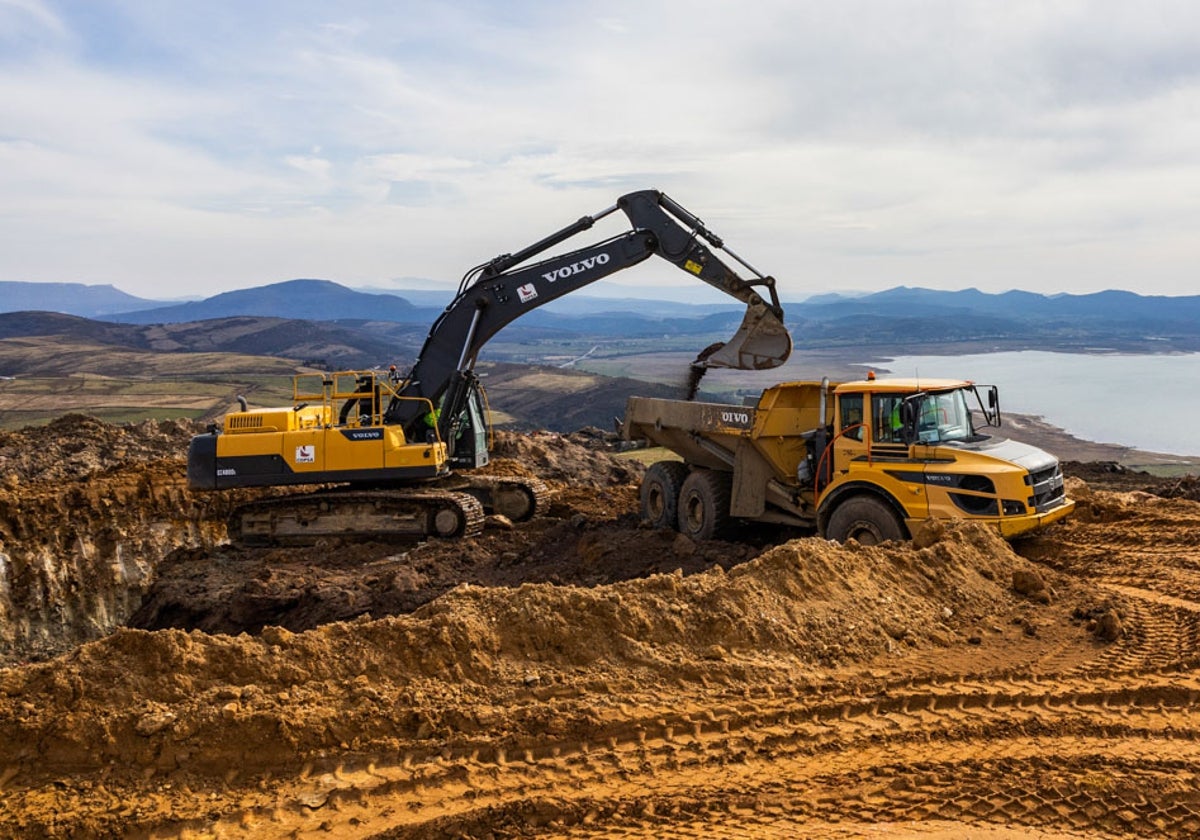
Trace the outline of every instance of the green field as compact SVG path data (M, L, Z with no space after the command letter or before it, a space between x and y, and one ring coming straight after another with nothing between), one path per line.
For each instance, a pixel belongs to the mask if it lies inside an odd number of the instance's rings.
M62 343L49 337L0 340L0 428L11 429L44 424L66 413L83 413L111 423L128 423L151 419L217 419L235 405L239 393L256 405L286 405L292 402L292 375L299 370L295 362L279 358L229 353L164 353Z
M132 423L147 419L215 419L236 405L236 396L240 394L256 405L286 405L292 402L292 377L270 374L217 377L207 376L191 379L176 375L149 378L105 377L89 373L62 377L23 377L0 381L0 428L11 429L43 424L66 413L83 413L111 423Z

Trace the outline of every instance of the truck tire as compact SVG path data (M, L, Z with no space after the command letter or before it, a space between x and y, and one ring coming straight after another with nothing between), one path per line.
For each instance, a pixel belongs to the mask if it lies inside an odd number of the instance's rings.
M684 482L679 495L678 512L678 528L681 533L695 540L708 540L718 536L728 526L732 476L726 472L704 469L692 470Z
M645 473L640 490L640 510L642 518L656 528L677 528L677 515L679 495L683 484L688 475L688 468L684 463L677 461L659 461L650 466Z
M831 515L826 530L827 538L843 543L852 538L863 545L873 546L889 540L900 541L908 538L903 524L892 508L884 501L872 495L855 495L841 502Z

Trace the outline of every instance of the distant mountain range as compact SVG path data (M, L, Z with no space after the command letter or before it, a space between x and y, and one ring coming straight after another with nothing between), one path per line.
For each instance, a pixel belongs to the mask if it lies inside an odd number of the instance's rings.
M1200 296L1173 297L1161 296L1142 296L1128 291L1112 290L1082 295L1045 295L1022 291L989 294L973 289L945 291L906 287L896 288L855 298L843 298L830 294L802 306L801 316L813 311L820 320L863 315L885 315L893 317L926 317L933 311L948 315L973 315L1020 321L1064 321L1081 319L1099 319L1113 321L1157 320L1166 323L1195 323L1200 316Z
M894 346L964 342L988 342L1044 349L1106 349L1135 351L1200 350L1200 296L1145 296L1114 290L1082 295L1047 295L1018 291L992 295L973 289L952 292L900 287L852 299L825 298L786 308L787 323L798 346L815 347L865 343Z
M242 316L166 325L119 324L48 312L0 313L0 341L53 336L61 347L92 347L163 353L229 353L290 358L315 367L364 368L415 355L425 335L425 329L396 329L386 336L373 333L356 325ZM4 375L46 375L48 360L29 354L27 358L7 361ZM90 360L76 361L73 373L112 374L98 352L98 366L92 368Z
M1200 350L1200 296L1144 296L1123 290L1082 295L1048 295L1019 291L991 294L972 289L951 292L899 286L886 291L854 297L827 292L806 301L784 303L786 319L798 348L870 344L905 345L970 341L1025 342L1038 346ZM357 291L330 281L301 279L215 295L204 300L169 304L129 296L110 286L0 282L0 312L39 311L64 313L119 325L170 325L235 317L334 324L326 328L387 343L425 333L452 296L431 290L412 292L415 302L399 294ZM534 340L556 335L613 339L729 332L741 319L742 306L732 299L728 305L604 298L575 293L531 312L505 330L512 340Z
M89 285L78 283L47 283L0 281L0 312L33 311L44 311L57 312L91 318L98 318L145 309L163 307L163 302L144 299L123 292L110 285Z

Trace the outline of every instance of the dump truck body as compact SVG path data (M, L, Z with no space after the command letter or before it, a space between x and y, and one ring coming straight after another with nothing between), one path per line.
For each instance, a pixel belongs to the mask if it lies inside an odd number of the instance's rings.
M658 525L671 526L700 539L714 535L732 520L773 522L813 528L832 538L869 542L905 538L925 519L963 518L984 521L1008 538L1031 531L1069 514L1075 504L1065 497L1058 459L1033 446L980 433L981 427L1000 424L997 390L980 391L973 383L954 380L864 380L850 383L788 382L766 389L753 407L633 397L628 401L623 435L668 448L682 459L682 466L654 465L642 487L643 516ZM973 396L979 409L973 413L967 401Z

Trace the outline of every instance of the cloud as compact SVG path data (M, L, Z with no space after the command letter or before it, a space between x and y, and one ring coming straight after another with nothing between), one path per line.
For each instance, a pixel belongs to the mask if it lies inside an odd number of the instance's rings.
M330 161L321 157L297 155L287 155L284 160L289 166L322 180L329 180L330 172L332 165Z
M1191 291L1200 187L1200 13L1185 3L940 2L803 4L764 0L747 9L718 0L582 3L450 4L298 1L281 8L229 2L165 5L138 0L69 4L0 0L0 127L0 275L9 279L67 279L114 283L129 291L180 294L306 276L373 281L403 275L449 278L498 253L515 250L636 188L661 187L694 211L761 270L795 278L797 296L852 282L857 289L912 284L1081 291L1126 283L1136 273L1144 290ZM646 264L651 283L692 283L666 265Z
M60 19L47 4L36 0L0 0L0 38L7 42L15 41L20 38L43 36L62 37L65 33L65 27Z

